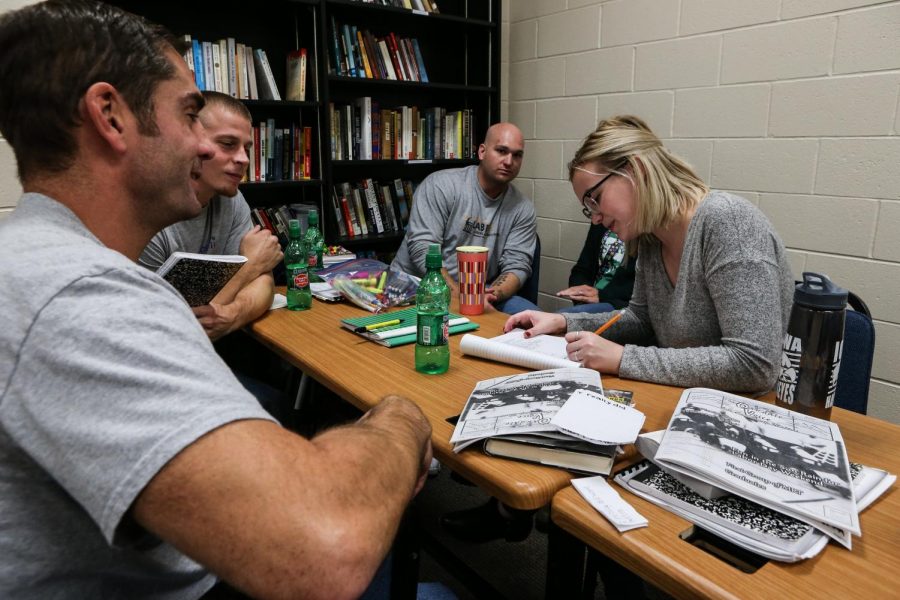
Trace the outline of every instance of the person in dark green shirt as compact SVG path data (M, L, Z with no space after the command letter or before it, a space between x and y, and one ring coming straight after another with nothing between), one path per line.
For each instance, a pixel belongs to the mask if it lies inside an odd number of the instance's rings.
M557 311L564 313L602 313L626 307L632 295L636 257L627 255L625 244L615 234L599 224L592 224L577 262L573 267L569 279L569 287L556 293L558 297L570 299L574 305Z

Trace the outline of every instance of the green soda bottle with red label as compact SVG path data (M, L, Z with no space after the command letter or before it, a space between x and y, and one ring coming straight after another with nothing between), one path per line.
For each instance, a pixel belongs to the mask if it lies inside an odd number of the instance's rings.
M287 288L287 308L291 310L305 310L312 307L312 297L309 283L308 258L306 245L301 235L299 221L292 218L289 222L289 230L290 242L286 248L284 254Z
M442 267L440 246L432 243L426 256L426 273L421 281L416 295L417 317L417 337L415 351L415 370L427 374L440 374L448 371L450 358L449 343L449 310L451 291L441 272Z

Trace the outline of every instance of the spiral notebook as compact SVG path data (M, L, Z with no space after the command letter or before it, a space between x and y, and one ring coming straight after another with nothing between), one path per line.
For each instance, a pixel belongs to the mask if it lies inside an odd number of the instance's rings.
M385 346L392 347L413 343L416 341L416 307L411 307L406 309L361 317L342 319L341 326L365 338ZM479 325L462 316L450 313L449 330L450 335L478 329ZM399 319L399 323L368 331L357 332L357 328L386 322Z

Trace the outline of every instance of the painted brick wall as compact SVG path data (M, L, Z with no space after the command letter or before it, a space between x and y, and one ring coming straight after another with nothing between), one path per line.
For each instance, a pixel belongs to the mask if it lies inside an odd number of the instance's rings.
M541 305L550 310L566 305L552 295L564 286L588 228L566 179L565 164L599 118L627 112L642 116L673 151L685 158L713 187L737 192L757 204L772 221L788 248L796 277L804 270L820 271L864 297L876 321L877 343L868 414L900 424L900 55L900 2L843 0L508 0L504 5L503 115L521 127L528 140L520 188L534 197L542 242Z

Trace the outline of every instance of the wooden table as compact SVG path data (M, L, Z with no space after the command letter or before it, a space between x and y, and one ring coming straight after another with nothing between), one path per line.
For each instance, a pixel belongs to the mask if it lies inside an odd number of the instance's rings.
M552 503L552 521L559 528L677 598L887 598L900 596L900 493L894 486L860 515L862 538L853 537L853 551L848 551L831 542L816 558L791 564L770 561L753 574L747 574L679 538L679 533L690 527L689 522L614 485L621 496L649 521L649 526L621 534L594 509L570 486L556 494ZM851 460L899 474L900 470L900 427L837 408L832 412L832 420L839 424ZM551 539L551 563L548 575L548 596L571 597L575 592L572 583L580 578L584 554ZM641 385L634 398L638 408L647 415L645 431L665 428L680 395L681 389ZM632 382L621 382L626 389L636 389Z
M314 300L313 309L304 311L273 310L249 327L252 334L286 360L358 408L366 411L388 394L399 394L416 402L428 418L433 428L432 439L435 455L441 462L513 508L536 509L549 504L555 492L568 485L571 475L563 470L490 457L473 448L454 455L449 440L454 428L446 419L459 414L477 381L528 370L462 355L459 349L460 335L450 336L451 358L449 371L441 375L423 375L414 370L414 344L388 349L340 327L340 318L364 316L370 313L346 303L330 304ZM507 315L499 312L472 317L481 327L475 334L490 338L500 334Z

